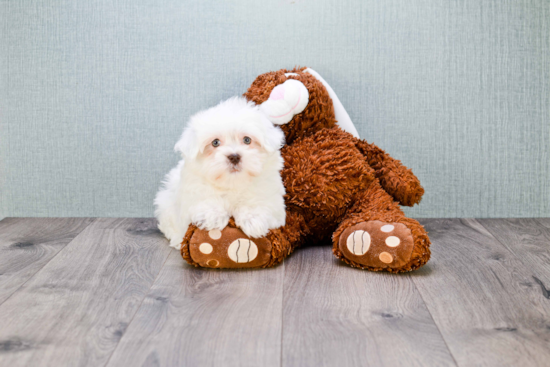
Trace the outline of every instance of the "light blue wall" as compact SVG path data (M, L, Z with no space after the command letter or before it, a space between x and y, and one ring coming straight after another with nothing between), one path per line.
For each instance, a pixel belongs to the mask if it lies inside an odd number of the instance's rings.
M189 115L232 95L241 94L259 73L302 64L314 68L333 86L364 138L375 142L414 170L427 190L422 204L407 213L417 217L489 217L550 216L550 2L546 0L410 0L204 1L160 0L90 1L0 1L0 119L0 216L153 216L152 200L162 177L178 160L172 148Z

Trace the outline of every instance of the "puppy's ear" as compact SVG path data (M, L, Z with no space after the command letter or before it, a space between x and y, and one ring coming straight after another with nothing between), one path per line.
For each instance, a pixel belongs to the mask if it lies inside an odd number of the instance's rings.
M181 153L183 158L190 160L192 160L196 158L199 152L198 139L192 127L186 127L181 136L179 141L175 144L174 150Z
M263 129L262 145L267 152L271 153L282 148L285 143L285 138L284 134L282 130L279 126L275 126L263 113L261 117L262 121Z

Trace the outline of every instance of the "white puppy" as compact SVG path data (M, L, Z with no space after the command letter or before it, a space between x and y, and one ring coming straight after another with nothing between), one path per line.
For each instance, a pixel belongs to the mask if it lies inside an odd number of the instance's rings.
M244 233L255 238L265 236L269 230L285 224L284 188L280 174L283 164L280 149L284 143L284 135L281 129L275 126L263 115L255 104L240 97L234 97L214 107L192 116L180 139L175 146L175 150L181 152L183 158L176 167L166 175L164 185L158 193L155 200L156 209L155 214L159 223L159 228L170 241L170 246L180 249L182 240L191 222L204 230L221 230L227 225L231 215Z

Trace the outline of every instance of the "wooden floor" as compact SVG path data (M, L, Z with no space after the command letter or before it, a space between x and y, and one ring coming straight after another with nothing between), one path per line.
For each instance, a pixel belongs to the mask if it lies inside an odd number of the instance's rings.
M398 275L369 272L350 268L333 257L330 246L300 248L281 265L273 269L232 271L199 269L188 266L178 252L168 247L153 219L73 218L6 218L0 222L0 366L412 366L550 366L550 219L444 219L422 220L432 239L432 260L420 271Z

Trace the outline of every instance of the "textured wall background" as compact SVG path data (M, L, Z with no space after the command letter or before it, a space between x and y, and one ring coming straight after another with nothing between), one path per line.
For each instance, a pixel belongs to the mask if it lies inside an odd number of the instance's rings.
M0 216L153 216L152 200L162 177L178 160L172 148L190 114L236 94L241 94L259 73L302 64L316 69L337 92L364 139L375 142L414 170L428 191L421 205L407 212L416 217L491 217L550 216L550 3L546 0L458 0L246 1L117 0L93 1L0 1L0 105Z

